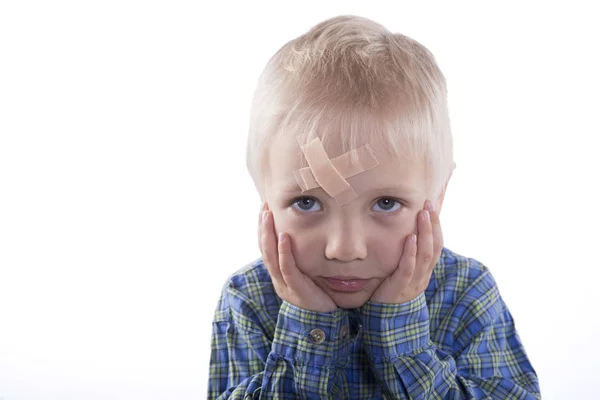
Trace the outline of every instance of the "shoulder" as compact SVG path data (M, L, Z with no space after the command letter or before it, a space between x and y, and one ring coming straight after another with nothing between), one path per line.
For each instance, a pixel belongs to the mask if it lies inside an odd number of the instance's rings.
M261 282L270 281L270 277L262 261L262 257L255 260L245 265L230 275L226 280L223 288L228 288L228 287L241 289Z
M501 297L495 280L487 266L475 259L458 254L444 247L439 261L435 268L426 294L431 317L432 328L437 331L436 339L453 347L462 345L486 328L491 326L504 318L506 307ZM451 331L452 335L448 336Z
M216 318L243 317L256 321L268 319L269 320L273 319L272 313L276 317L281 304L281 300L276 293L270 276L261 258L259 258L247 264L235 272L227 278L223 286L221 297L217 306L217 313Z
M464 256L450 250L444 247L439 260L433 271L431 280L433 285L432 289L436 290L445 287L448 289L455 287L457 291L475 286L483 290L488 289L497 288L496 283L488 267L476 259Z

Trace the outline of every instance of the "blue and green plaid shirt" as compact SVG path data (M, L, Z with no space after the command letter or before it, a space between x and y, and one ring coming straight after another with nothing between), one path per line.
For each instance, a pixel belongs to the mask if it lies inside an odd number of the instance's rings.
M327 313L308 311L285 302L276 294L270 277L261 259L255 261L234 274L226 283L215 313L213 324L208 399L540 399L538 379L519 338L511 315L489 270L477 260L464 257L444 248L425 293L414 300L403 304L380 304L369 302L357 309L340 309Z

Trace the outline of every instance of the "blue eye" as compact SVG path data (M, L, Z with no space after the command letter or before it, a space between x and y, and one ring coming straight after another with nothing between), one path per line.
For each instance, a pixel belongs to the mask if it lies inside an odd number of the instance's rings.
M292 205L295 209L301 212L310 212L319 211L321 210L320 205L316 199L309 197L302 197L295 200L294 201ZM317 210L312 208L316 205L320 206Z
M311 197L301 197L293 200L292 207L296 212L301 213L310 213L323 210L318 200ZM378 199L374 207L374 211L379 212L388 213L392 213L398 211L403 205L397 200L390 198L385 197ZM375 209L378 207L380 209Z
M402 205L399 201L389 198L381 198L376 202L375 206L379 206L382 212L390 213L398 210ZM394 208L397 204L398 207Z

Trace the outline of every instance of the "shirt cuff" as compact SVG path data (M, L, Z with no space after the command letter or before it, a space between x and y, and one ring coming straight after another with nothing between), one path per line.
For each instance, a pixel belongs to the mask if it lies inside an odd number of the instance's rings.
M272 351L279 356L289 359L320 366L345 365L349 362L350 342L348 331L348 312L340 308L331 312L318 312L305 310L283 301L280 308L273 342Z
M397 304L388 304L369 302L365 303L360 309L360 313L363 326L363 343L369 355L377 360L395 358L413 353L429 346L430 333L429 328L429 315L424 293L407 303Z

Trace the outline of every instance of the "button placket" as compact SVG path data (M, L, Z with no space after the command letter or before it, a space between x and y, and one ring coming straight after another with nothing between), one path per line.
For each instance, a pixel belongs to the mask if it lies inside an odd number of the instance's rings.
M340 334L339 335L340 339L344 339L348 336L349 330L349 329L348 325L343 325L340 330Z

